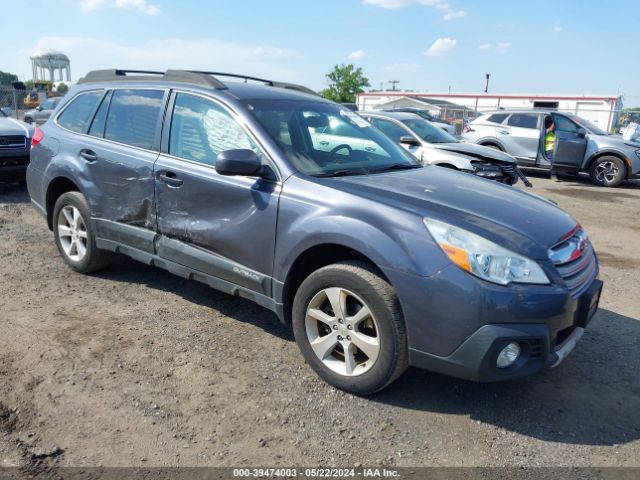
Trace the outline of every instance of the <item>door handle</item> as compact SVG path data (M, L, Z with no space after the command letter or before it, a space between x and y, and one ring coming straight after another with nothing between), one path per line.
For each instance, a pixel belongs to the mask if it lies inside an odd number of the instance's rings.
M325 146L323 145L327 145L330 143L327 141L319 141L319 144Z
M373 152L377 149L374 147L365 147L365 150L371 152Z
M170 171L167 171L158 173L158 179L166 184L171 187L177 188L183 185L183 181L179 179L175 173Z
M96 153L93 151L89 149L83 149L79 152L79 156L83 158L86 161L90 163L97 161L98 157Z
M503 130L499 131L500 134L509 135L509 131Z

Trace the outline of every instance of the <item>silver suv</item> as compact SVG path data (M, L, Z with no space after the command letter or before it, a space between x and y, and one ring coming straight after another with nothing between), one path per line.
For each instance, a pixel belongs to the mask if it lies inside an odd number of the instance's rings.
M626 141L622 137L610 135L591 123L573 114L536 110L506 111L502 110L485 114L472 121L462 134L465 140L504 151L515 157L519 165L546 169L550 169L550 162L545 156L543 147L544 127L546 117L552 117L556 130L555 165L559 170L574 173L585 171L589 173L593 183L601 186L616 187L626 179L640 178L640 144Z

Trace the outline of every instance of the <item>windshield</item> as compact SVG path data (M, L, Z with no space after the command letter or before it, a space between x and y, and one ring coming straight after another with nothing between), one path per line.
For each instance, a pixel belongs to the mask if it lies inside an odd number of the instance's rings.
M308 175L323 176L355 175L410 168L417 168L421 166L414 157L396 144L359 115L340 105L319 101L277 100L254 100L248 105L249 109L265 130L290 160L296 169Z
M416 118L414 119L403 119L400 121L404 124L416 134L425 141L429 143L458 143L457 139L438 127L421 118Z
M592 123L580 117L576 116L572 116L573 120L577 122L580 126L584 127L592 133L598 135L607 135L607 133Z

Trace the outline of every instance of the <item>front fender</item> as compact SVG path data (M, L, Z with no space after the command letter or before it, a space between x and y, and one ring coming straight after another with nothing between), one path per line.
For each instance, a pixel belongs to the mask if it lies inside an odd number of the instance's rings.
M422 218L412 213L404 211L303 179L293 176L286 182L280 199L274 267L274 279L284 282L295 261L304 252L313 247L330 244L338 245L350 248L369 258L384 272L393 270L425 276L429 276L444 268L450 263L422 224Z

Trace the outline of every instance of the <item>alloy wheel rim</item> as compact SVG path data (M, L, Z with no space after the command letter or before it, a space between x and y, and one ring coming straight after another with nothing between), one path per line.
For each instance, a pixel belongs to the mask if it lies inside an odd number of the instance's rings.
M601 163L596 166L596 177L600 182L609 183L613 182L617 177L620 171L618 166L614 162L610 161L606 161Z
M57 231L60 244L66 256L71 260L75 262L82 261L87 253L87 232L84 220L79 210L75 206L67 205L62 208L58 216Z
M307 308L305 321L306 333L312 350L325 366L334 372L347 377L362 375L371 369L379 356L380 348L379 328L370 307L359 297L349 290L338 287L332 287L321 290L313 297Z

